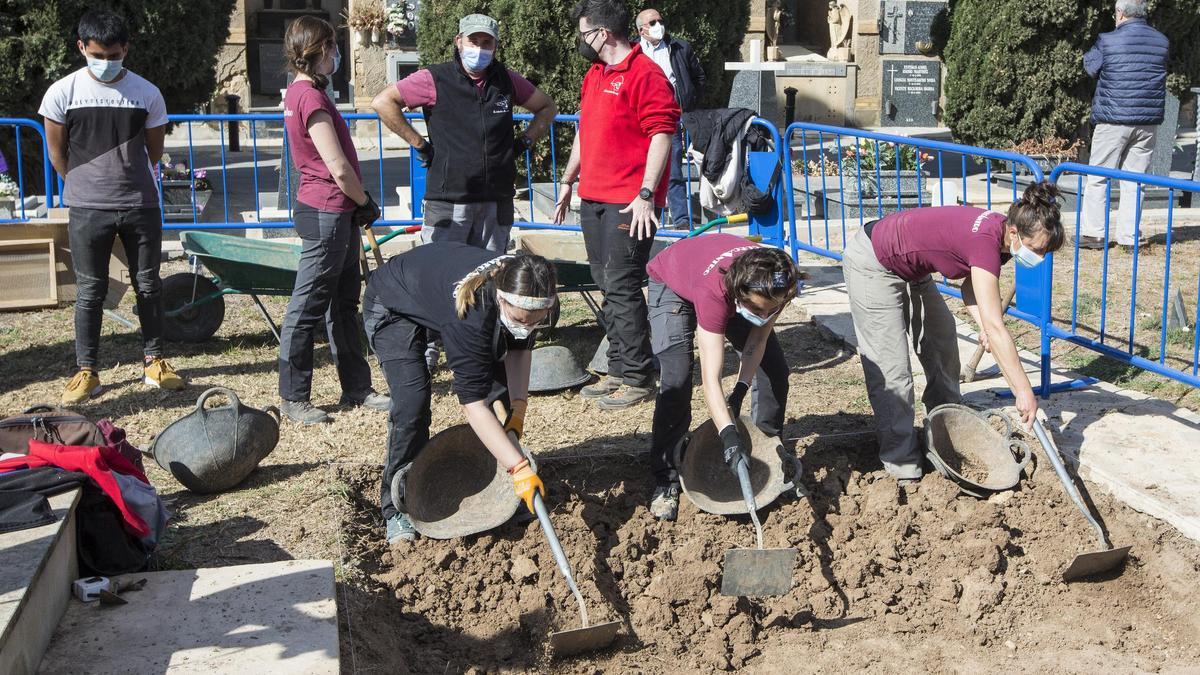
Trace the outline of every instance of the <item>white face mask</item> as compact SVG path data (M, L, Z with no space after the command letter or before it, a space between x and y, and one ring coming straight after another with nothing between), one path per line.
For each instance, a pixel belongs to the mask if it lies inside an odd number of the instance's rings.
M1010 246L1010 252L1017 263L1026 268L1034 268L1041 264L1045 257L1024 246L1019 237L1013 234L1013 242Z
M510 334L517 340L523 340L528 338L532 332L534 328L517 323L508 317L508 315L501 309L499 313L501 323Z
M85 53L85 56L89 70L95 78L103 82L110 82L118 76L123 68L123 59L107 60L93 58Z
M657 24L649 27L648 31L651 38L657 41L663 39L665 35L665 26L661 21Z

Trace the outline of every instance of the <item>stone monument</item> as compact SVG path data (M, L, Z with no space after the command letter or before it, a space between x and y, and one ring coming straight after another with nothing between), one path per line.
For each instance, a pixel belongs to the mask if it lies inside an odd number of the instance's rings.
M849 7L834 0L830 0L829 5L829 11L827 17L829 25L830 42L831 46L827 54L827 58L832 61L843 62L849 61L852 53L852 48L850 43L851 27L853 17Z
M765 36L766 40L765 55L767 61L778 61L782 59L779 49L779 36L783 15L783 11L779 5L779 0L768 0L766 11Z
M750 39L749 44L749 62L725 62L725 70L736 71L732 84L728 107L741 107L751 109L778 126L782 121L776 88L775 76L778 71L784 70L785 64L781 62L762 61L763 45L760 39Z

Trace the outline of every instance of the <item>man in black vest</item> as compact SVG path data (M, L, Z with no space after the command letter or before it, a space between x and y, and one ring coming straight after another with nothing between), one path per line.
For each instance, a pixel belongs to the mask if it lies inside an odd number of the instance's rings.
M460 241L502 253L507 249L513 218L517 158L548 132L558 109L544 92L493 58L499 46L498 22L486 15L472 14L460 19L453 60L420 70L379 93L371 103L385 125L411 145L428 171L424 208L423 241ZM402 115L405 109L422 108L430 139L423 138ZM534 119L522 133L514 130L513 105L532 111Z

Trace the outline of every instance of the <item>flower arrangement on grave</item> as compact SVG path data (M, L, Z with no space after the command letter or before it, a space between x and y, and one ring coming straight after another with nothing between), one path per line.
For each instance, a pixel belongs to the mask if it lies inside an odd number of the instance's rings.
M0 172L0 199L14 199L18 197L20 193L19 185L10 177L6 174Z
M207 171L203 169L190 169L186 162L172 163L170 155L164 152L160 161L160 178L164 181L183 181L193 185L196 191L212 190L211 184L207 178Z
M881 171L909 171L914 172L923 171L925 163L934 157L916 147L907 145L898 146L894 143L862 138L858 143L845 148L841 160L841 172L848 174L855 174L861 169L862 173L875 172L877 168Z
M398 38L406 36L415 31L416 17L416 3L411 1L399 0L387 8L386 13L387 22L386 27L387 33L394 38Z

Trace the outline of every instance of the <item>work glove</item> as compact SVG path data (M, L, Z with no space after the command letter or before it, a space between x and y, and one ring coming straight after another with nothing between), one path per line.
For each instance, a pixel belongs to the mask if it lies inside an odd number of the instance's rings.
M434 157L434 149L431 140L426 140L424 144L419 148L416 149L418 156L418 163L424 168L428 168L430 167Z
M518 440L523 436L523 427L527 405L527 400L523 399L516 399L511 401L510 411L504 423L504 431L514 433Z
M745 397L750 388L750 385L738 380L725 400L735 422L740 416L741 407Z
M723 445L724 461L736 477L738 465L743 461L748 461L741 447L741 440L735 424L730 424L720 430L719 435Z
M381 210L369 192L365 192L367 199L363 204L357 206L353 212L352 217L352 224L357 227L365 228L369 228L381 217Z
M545 498L545 489L543 483L531 466L528 459L524 459L508 471L512 478L514 491L518 497L522 499L531 513L535 513L533 499L535 491Z
M523 156L525 152L533 147L534 141L525 134L523 133L518 135L514 139L514 154L518 156Z

